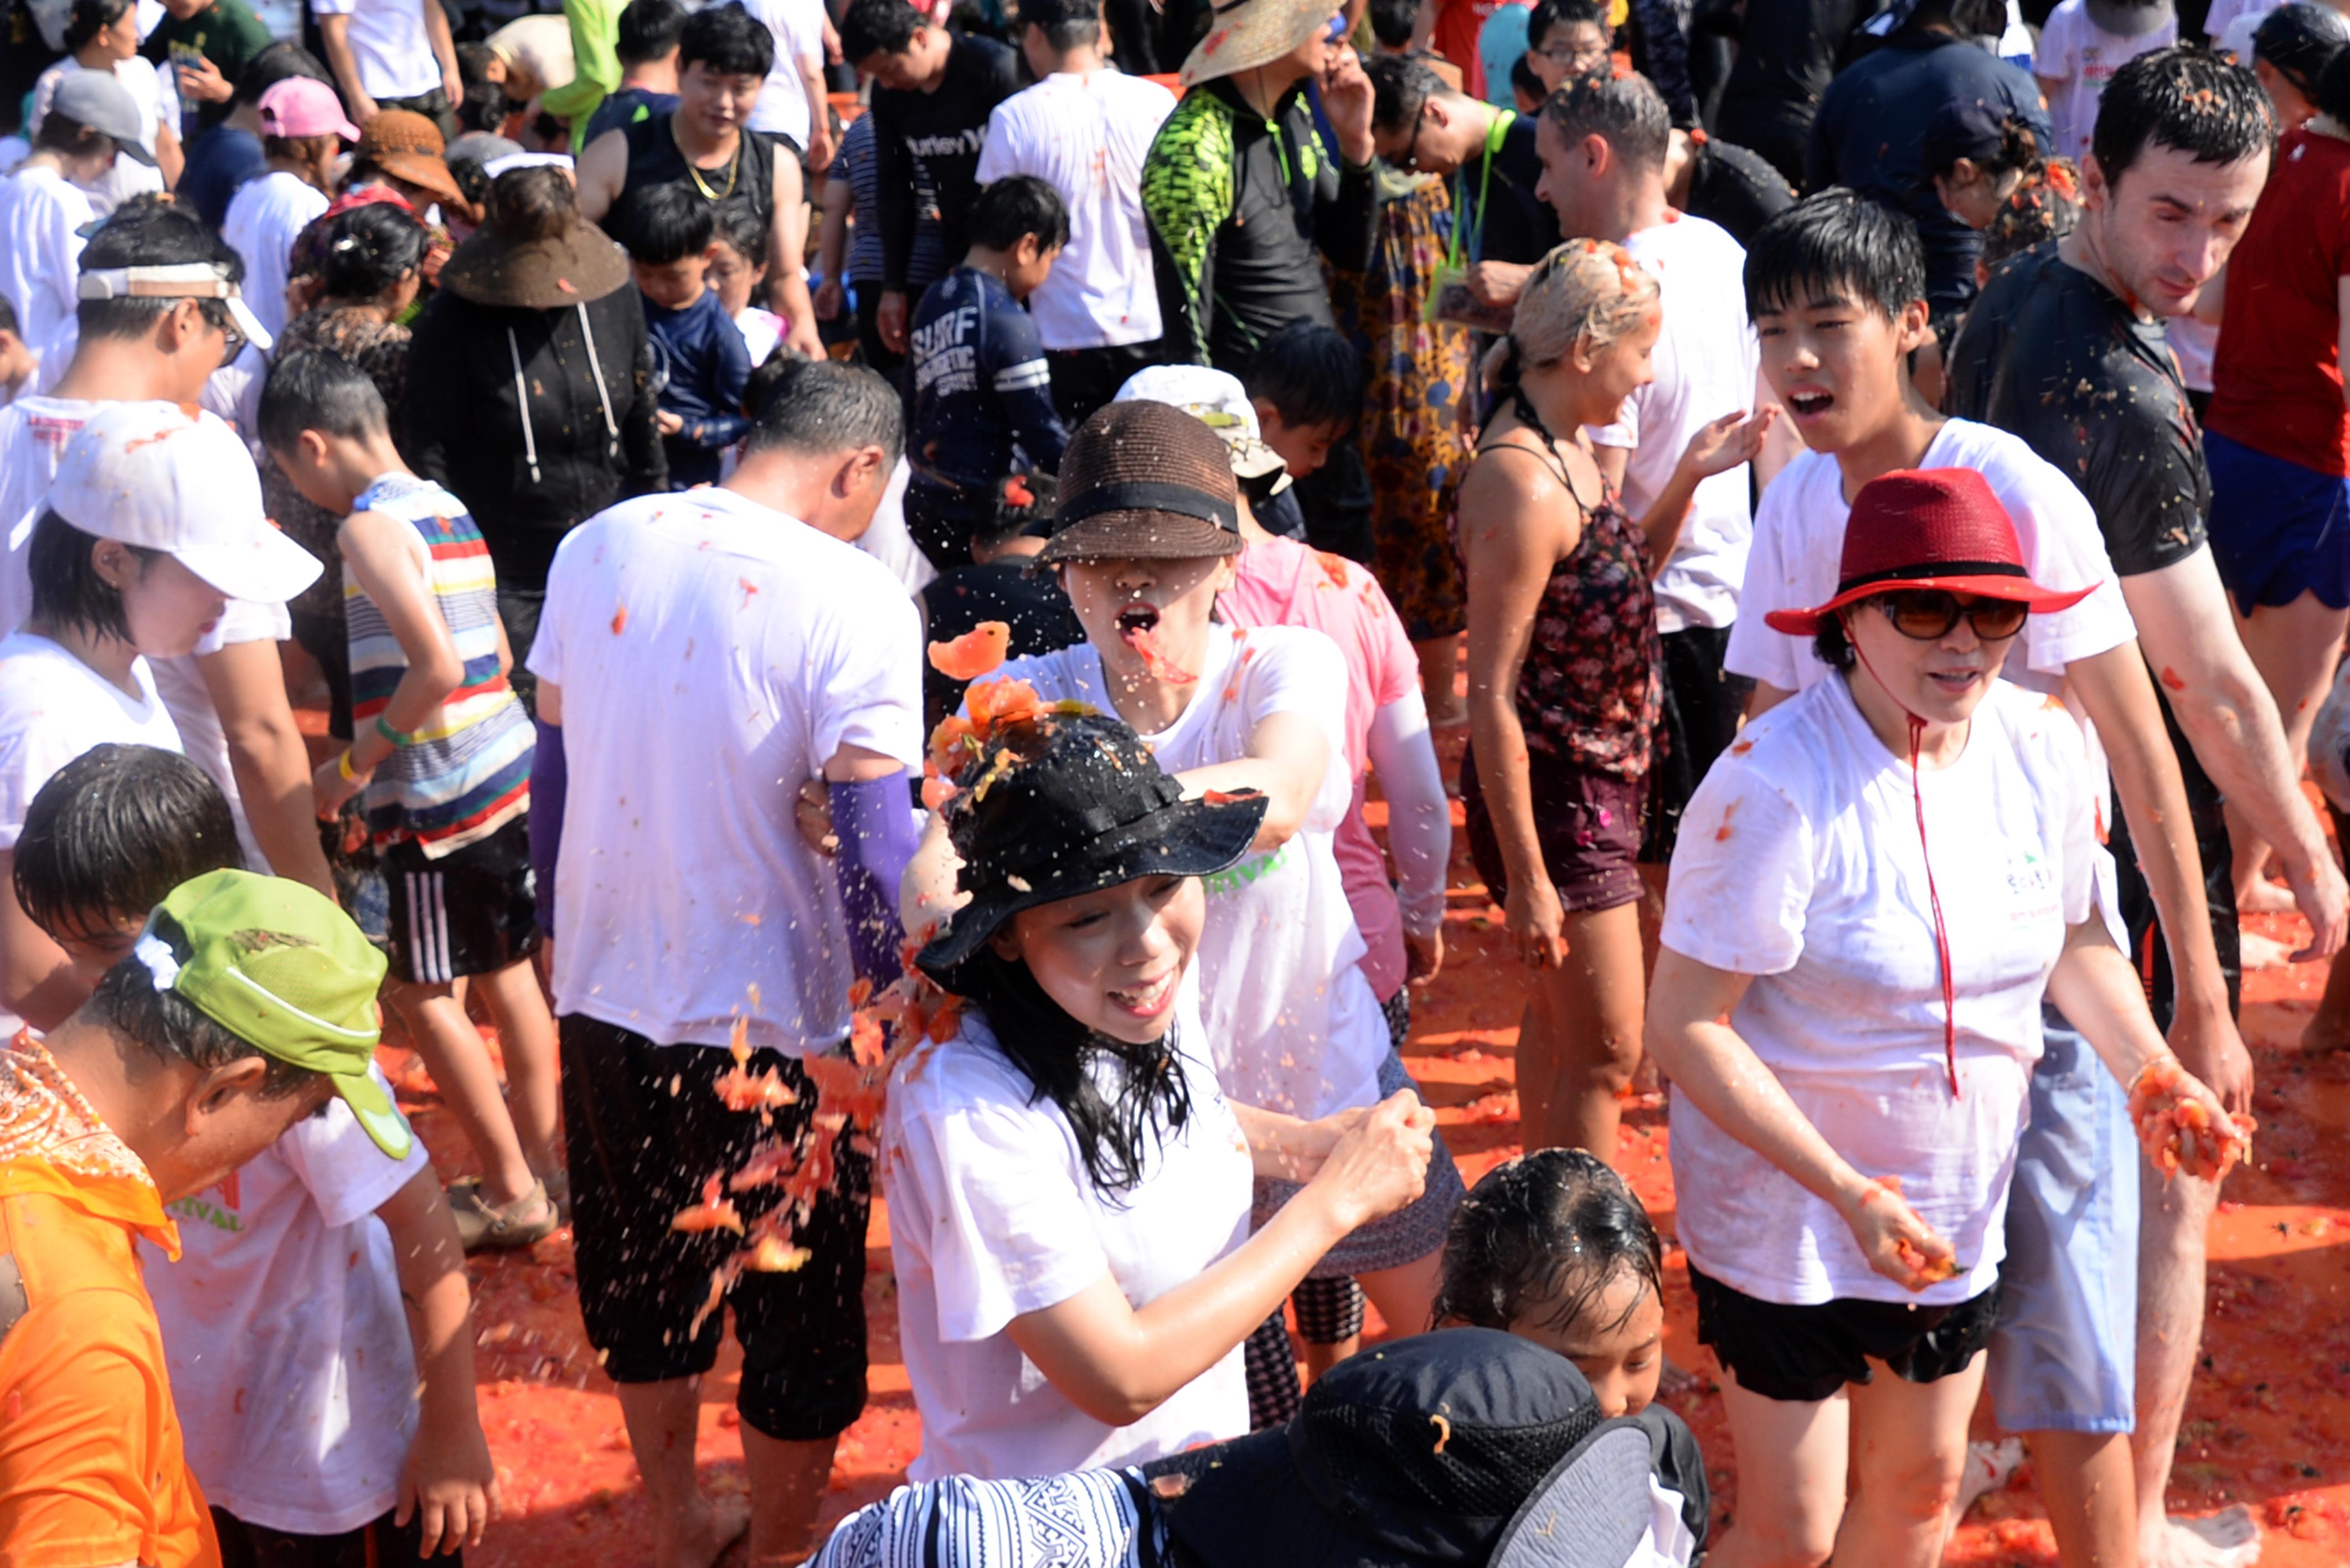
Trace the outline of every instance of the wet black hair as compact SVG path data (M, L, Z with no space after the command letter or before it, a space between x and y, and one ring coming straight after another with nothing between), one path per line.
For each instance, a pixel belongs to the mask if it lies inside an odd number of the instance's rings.
M2044 156L2034 132L2021 117L2012 113L2003 116L2000 125L2001 143L1997 151L1984 156L1966 155L1979 169L1995 179L2013 171L2032 171L2041 166ZM1939 167L1925 167L1921 172L1929 184L1936 178L1948 176L1955 167L1955 155L1951 161Z
M1551 28L1557 26L1588 23L1598 27L1604 39L1609 33L1607 20L1608 6L1600 0L1537 0L1531 10L1527 24L1527 47L1529 53L1539 50Z
M1369 0L1367 11L1372 34L1379 44L1391 50L1402 50L1410 46L1417 24L1418 0Z
M1813 647L1816 657L1828 667L1841 672L1849 672L1857 665L1856 652L1851 641L1841 613L1823 618L1814 637Z
M1547 1147L1500 1165L1475 1184L1451 1220L1442 1252L1442 1275L1433 1311L1434 1321L1504 1330L1529 1318L1561 1332L1575 1327L1613 1282L1629 1274L1662 1298L1662 1246L1648 1215L1627 1182L1596 1157L1582 1149Z
M1446 90L1444 82L1424 60L1414 56L1381 55L1366 61L1365 69L1374 89L1373 129L1391 135L1410 132L1429 99Z
M74 526L54 510L45 510L36 524L26 552L26 567L31 591L30 618L53 627L78 629L129 643L132 639L120 589L99 575L92 556L99 538ZM124 547L145 568L161 551L125 544Z
M1360 418L1363 395L1361 357L1350 340L1333 328L1302 318L1285 324L1263 338L1240 377L1249 397L1268 401L1285 425L1296 430L1335 425L1350 429Z
M1100 42L1103 35L1098 0L1023 0L1018 9L1020 28L1032 25L1039 27L1051 49L1063 52Z
M501 58L496 50L484 41L463 41L455 44L454 50L459 67L461 85L468 88L482 83L494 83L493 71L501 68Z
M274 364L262 393L255 422L264 445L274 452L297 450L304 431L317 431L333 437L356 440L389 431L389 416L380 391L366 371L342 356L323 350L302 350L284 356Z
M116 963L101 980L84 1011L92 1020L161 1060L208 1069L260 1057L268 1068L257 1093L262 1099L285 1098L311 1086L321 1075L265 1053L216 1022L173 990L161 987L143 961L134 955ZM159 910L151 917L150 929L181 950L188 945L175 919Z
M843 455L868 446L879 447L888 466L894 466L904 450L903 406L891 382L871 368L827 359L807 359L778 350L760 370L772 372L745 441L746 453L782 450L816 457Z
M87 939L103 934L118 920L142 918L177 885L210 871L244 867L232 812L221 789L203 770L179 753L151 746L104 743L85 752L50 777L28 805L12 863L16 899L27 917L52 938Z
M696 63L703 63L709 71L722 75L766 77L774 65L775 39L767 26L736 5L714 5L691 15L680 32L678 64L681 74Z
M454 111L461 131L497 132L515 106L506 94L501 82L481 81L466 84L462 102Z
M2316 77L2311 98L2317 108L2337 124L2350 125L2350 47L2337 49Z
M68 56L77 52L135 8L134 0L75 0L63 36L63 41Z
M620 14L617 29L616 57L623 67L644 65L660 59L680 47L682 31L690 13L675 0L631 0Z
M1671 119L1662 96L1646 77L1634 72L1619 76L1596 71L1565 80L1544 103L1542 116L1571 146L1590 134L1603 137L1617 156L1634 168L1662 170L1670 146Z
M651 265L666 265L702 254L710 246L717 225L714 206L680 182L648 187L636 195L627 227L627 251L632 262Z
M1095 1189L1113 1199L1140 1184L1154 1147L1187 1123L1192 1111L1189 1084L1175 1054L1175 1034L1144 1045L1119 1041L1084 1027L1045 992L1024 961L1007 959L984 943L957 976L966 999L983 1012L1001 1051L1031 1086L1031 1105L1048 1100L1063 1112Z
M770 227L767 217L746 202L729 202L715 204L713 239L722 240L745 258L755 270L767 265Z
M1010 253L1023 238L1033 235L1043 251L1066 245L1069 234L1067 211L1055 187L1035 175L1017 174L1002 177L981 189L971 207L968 231L974 244L1000 253Z
M1909 304L1925 297L1925 270L1922 244L1909 218L1848 189L1831 186L1772 216L1753 236L1747 252L1743 276L1750 316L1795 308L1831 293L1846 291L1894 321Z
M247 63L236 80L233 101L247 105L256 105L263 95L280 81L298 78L331 82L325 66L299 44L280 40L265 47Z
M2100 100L2090 149L2107 185L2113 188L2151 145L2184 151L2198 164L2227 165L2272 152L2279 134L2272 107L2252 71L2200 47L2177 46L2141 56L2126 63L2108 81Z
M2306 96L2314 97L2314 85L2327 65L2350 44L2350 26L2331 7L2290 0L2264 17L2253 35L2250 53L2253 59L2265 62Z
M1514 91L1522 92L1538 103L1546 96L1547 90L1531 64L1531 51L1519 57L1511 67L1510 83Z
M410 213L390 202L371 202L335 214L320 235L318 276L326 297L357 302L374 299L421 267L429 238L421 223Z
M878 54L903 54L910 48L916 30L926 24L926 17L905 0L852 0L838 24L843 59L852 66L861 67L863 61Z

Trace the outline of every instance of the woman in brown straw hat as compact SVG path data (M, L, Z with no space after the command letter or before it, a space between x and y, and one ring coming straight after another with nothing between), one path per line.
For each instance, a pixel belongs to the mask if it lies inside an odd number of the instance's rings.
M2059 1006L2131 1093L2133 1130L2158 1168L2214 1177L2241 1153L2249 1130L2168 1052L2105 919L2095 886L2109 874L2082 732L2062 703L1997 678L2029 615L2067 608L2091 590L2053 591L2030 579L2011 517L1977 472L1898 471L1868 483L1852 502L1836 594L1816 608L1770 612L1774 629L1815 637L1819 657L1837 672L1751 724L1694 795L1676 848L1647 1039L1674 1086L1672 1165L1700 1328L1731 1376L1724 1391L1742 1476L1738 1527L1709 1561L1741 1565L1838 1561L1923 1568L1940 1562L1998 1305L2007 1201L2046 1002Z
M432 304L415 324L401 434L417 472L453 490L478 521L496 569L500 613L515 649L532 646L553 552L569 528L620 499L667 488L667 468L656 430L651 358L642 308L622 251L578 213L568 171L540 165L506 171L491 187L487 222L451 257ZM533 686L518 665L513 679L527 701Z

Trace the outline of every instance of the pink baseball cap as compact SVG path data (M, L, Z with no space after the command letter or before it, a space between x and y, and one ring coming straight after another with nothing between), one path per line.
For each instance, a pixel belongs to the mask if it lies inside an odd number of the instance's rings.
M257 106L262 130L268 136L302 138L333 133L350 144L359 142L361 133L346 117L335 90L323 81L296 76L280 81L263 93Z

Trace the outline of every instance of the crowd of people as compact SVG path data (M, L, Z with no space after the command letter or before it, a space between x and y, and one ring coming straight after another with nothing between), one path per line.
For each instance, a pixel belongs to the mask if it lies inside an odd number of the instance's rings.
M2170 1518L2165 1490L2202 1332L2206 1229L2252 1132L2241 971L2340 953L2350 928L2338 852L2350 806L2350 21L2326 5L1960 0L1628 0L567 2L323 0L284 18L238 0L15 0L0 179L0 1560L28 1564L377 1564L459 1556L493 1529L502 1489L475 1408L468 1255L568 1237L588 1340L617 1390L661 1568L755 1564L1936 1564L1960 1515L2019 1455L1969 1438L1981 1405L2022 1444L2067 1568L2209 1568L2258 1558L2251 1514ZM1525 1152L1468 1182L1405 1064L1415 992L1444 968L1455 804L1524 995L1515 1069ZM1662 1403L1666 1245L1616 1165L1626 1099L1669 1084L1675 1236L1725 1404L1739 1510L1717 1521L1697 1439ZM818 1535L837 1443L867 1403L866 1248L879 1195L920 1445L905 1487ZM696 1465L702 1391L732 1321L747 1494L712 1493ZM374 1059L388 1026L425 1067L473 1176L438 1174ZM2350 1044L2349 961L2310 1024L2311 1049ZM2299 915L2298 951L2241 929L2243 912Z

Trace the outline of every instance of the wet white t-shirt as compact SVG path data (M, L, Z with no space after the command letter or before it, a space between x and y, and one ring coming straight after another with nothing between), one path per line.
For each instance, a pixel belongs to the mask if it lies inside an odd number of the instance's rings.
M1325 725L1329 740L1329 768L1302 829L1281 847L1205 879L1207 917L1198 959L1209 1050L1224 1092L1237 1102L1310 1118L1378 1102L1378 1071L1392 1047L1384 1015L1357 963L1366 950L1345 893L1334 840L1353 797L1343 728L1347 690L1344 660L1336 643L1321 632L1296 627L1232 628L1214 624L1192 701L1170 726L1141 737L1169 774L1243 759L1254 727L1276 711L1305 714ZM1076 701L1117 714L1097 649L1084 642L1055 652L1006 662L1002 674L1029 681L1045 701Z
M880 1139L881 1188L889 1209L901 1346L922 1428L922 1449L908 1470L917 1482L959 1472L1003 1480L1139 1463L1248 1430L1246 1379L1240 1345L1139 1421L1114 1428L1078 1410L1020 1351L1004 1331L1013 1319L1065 1303L1107 1273L1136 1309L1195 1278L1248 1238L1253 1166L1241 1129L1201 1054L1196 967L1179 993L1173 1044L1190 1091L1191 1115L1181 1128L1162 1132L1139 1185L1107 1196L1094 1187L1066 1116L1004 1057L977 1010L967 1011L956 1039L910 1056L893 1074Z
M2041 1000L2070 926L2091 915L2097 858L2095 794L2077 727L2059 701L1998 681L1977 710L1960 758L1920 777L1934 886L1944 913L1955 985L1958 1094L1947 1076L1940 972L1911 771L1867 725L1843 679L1824 680L1757 720L1716 763L1691 800L1672 863L1661 944L1711 968L1753 976L1730 1023L1834 1149L1866 1177L1898 1176L1908 1202L1954 1243L1959 1275L1914 1294L1870 1269L1836 1210L1713 1123L1677 1088L1670 1149L1681 1241L1697 1270L1751 1296L1793 1305L1851 1298L1934 1305L1961 1302L1991 1287L2004 1252L2003 1214L2033 1065L2043 1050Z
M401 1161L384 1156L340 1099L330 1099L321 1116L305 1119L219 1184L166 1205L179 1229L183 1254L176 1264L142 1242L143 1276L156 1308L188 1460L209 1502L247 1522L298 1535L335 1535L358 1529L390 1510L417 1423L417 1374L390 1238L375 1212L430 1163L421 1138Z
M307 225L328 211L329 197L297 176L279 169L241 186L232 200L222 226L222 236L244 260L246 271L241 292L248 308L274 339L283 333L286 319L285 294L289 275L292 246Z
M96 220L89 196L45 164L22 167L0 181L0 290L16 308L22 341L37 348L47 345L62 322L76 314L78 262L83 245L82 231Z

